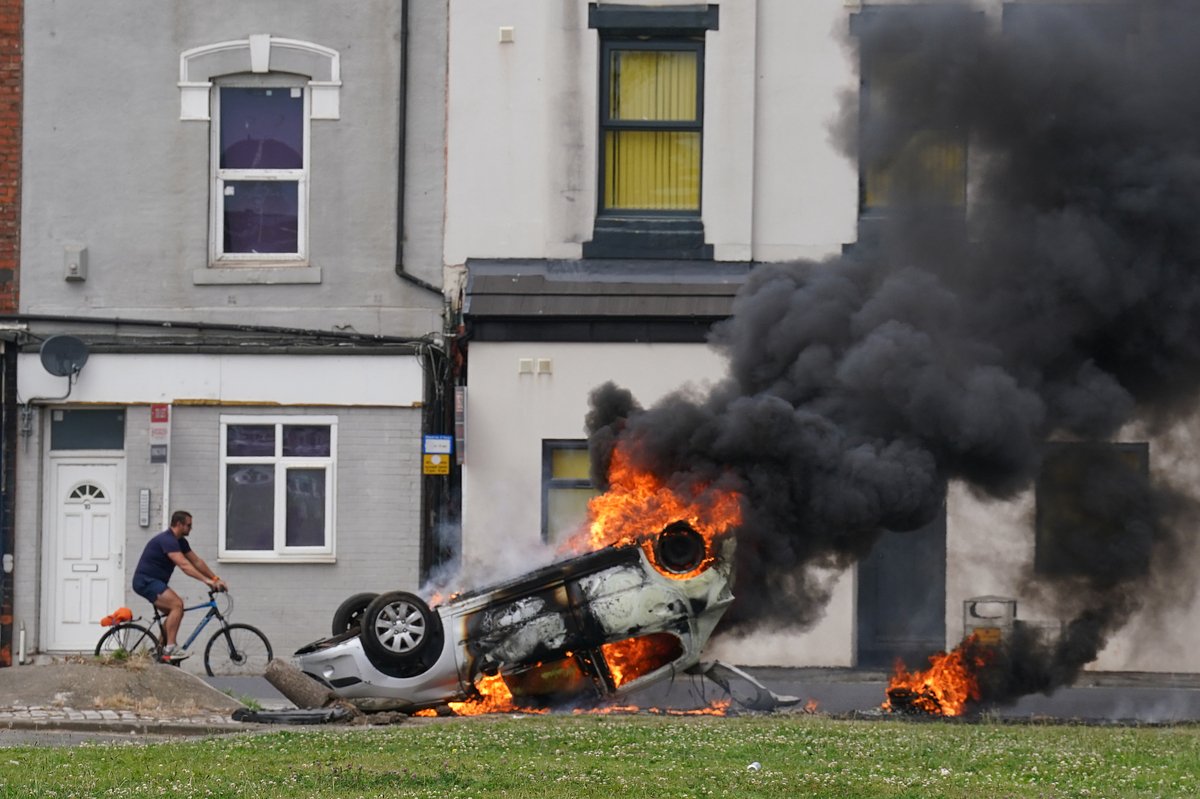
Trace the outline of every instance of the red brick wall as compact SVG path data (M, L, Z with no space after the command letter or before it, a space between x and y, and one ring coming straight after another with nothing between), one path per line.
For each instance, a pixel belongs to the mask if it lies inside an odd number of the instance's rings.
M18 283L20 246L21 150L21 132L23 47L22 38L23 0L0 0L0 313L15 313L18 308Z

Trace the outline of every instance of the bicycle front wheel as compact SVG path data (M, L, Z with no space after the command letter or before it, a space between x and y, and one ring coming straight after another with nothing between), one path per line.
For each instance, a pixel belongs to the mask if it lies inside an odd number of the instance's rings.
M207 674L211 676L260 676L264 674L267 665L272 658L272 649L265 635L258 629L250 625L232 622L219 630L208 641L204 655L204 662Z
M119 659L135 656L146 656L156 659L159 652L159 642L150 629L132 622L125 622L114 626L102 635L95 649L95 656Z

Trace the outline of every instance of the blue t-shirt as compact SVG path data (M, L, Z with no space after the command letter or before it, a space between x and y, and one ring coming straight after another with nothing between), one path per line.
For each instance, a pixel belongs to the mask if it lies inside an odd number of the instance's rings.
M186 538L176 538L171 530L167 529L157 534L148 541L139 560L134 574L169 582L175 568L175 564L170 558L168 553L179 552L185 555L190 552L191 548Z

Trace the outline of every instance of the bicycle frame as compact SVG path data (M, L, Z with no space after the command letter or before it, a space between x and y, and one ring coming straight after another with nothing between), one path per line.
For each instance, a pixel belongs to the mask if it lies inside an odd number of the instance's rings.
M205 602L190 606L185 606L183 614L208 607L208 611L199 621L188 637L178 648L187 651L200 635L210 621L215 618L224 623L224 618L219 609L214 596L210 593L209 599ZM155 606L153 622L158 628L160 640L165 643L165 634L164 625L165 615Z
M210 598L207 602L184 608L184 613L206 607L210 609L200 620L190 635L182 645L182 649L186 650L190 649L191 644L195 641L207 625L209 621L215 617L223 620L214 598Z

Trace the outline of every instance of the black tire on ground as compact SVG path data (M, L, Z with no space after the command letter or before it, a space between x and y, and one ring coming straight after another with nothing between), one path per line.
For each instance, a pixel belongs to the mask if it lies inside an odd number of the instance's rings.
M265 635L252 625L232 623L213 634L206 646L204 654L204 664L208 676L262 676L273 656L271 647Z
M336 636L360 628L361 620L367 607L379 594L372 592L365 592L352 595L341 603L333 615L332 622L332 634Z
M365 610L361 622L360 636L363 647L372 662L400 666L407 666L419 663L424 652L442 638L439 618L422 599L408 592L395 591L382 594L374 599Z
M103 634L99 640L94 653L96 657L126 657L142 655L157 659L159 651L159 643L155 635L145 626L130 622L124 622L114 626Z

